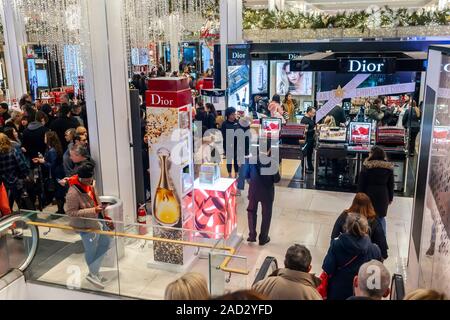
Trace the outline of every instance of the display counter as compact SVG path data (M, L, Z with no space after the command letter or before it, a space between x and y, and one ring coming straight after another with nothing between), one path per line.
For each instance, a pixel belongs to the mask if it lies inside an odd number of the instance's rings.
M194 183L194 203L195 225L195 229L199 231L199 235L205 238L216 239L224 238L226 241L233 234L237 226L236 205L237 179L221 178L214 184L202 184L198 178Z
M348 137L338 142L336 140L336 135L334 135L332 141L319 138L314 155L315 163L314 184L315 188L320 189L343 190L354 191L357 187L359 174L362 169L364 161L369 155L370 150L373 145L377 145L385 151L390 162L394 163L394 190L400 192L406 191L408 161L409 161L407 149L404 138L405 134L404 130L392 127L381 127L376 129L376 134L373 134L370 123L355 123L351 123L348 132Z

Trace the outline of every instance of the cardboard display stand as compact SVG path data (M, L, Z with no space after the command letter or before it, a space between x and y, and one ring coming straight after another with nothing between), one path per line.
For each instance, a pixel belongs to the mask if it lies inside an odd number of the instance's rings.
M192 98L188 80L184 78L159 78L149 80L146 95L147 117L147 132L149 143L150 177L152 208L152 216L154 228L153 232L154 236L164 238L177 240L192 241L193 232L184 230L190 230L194 229L193 220L193 181L192 132L191 128L192 118ZM153 259L155 263L160 263L184 266L192 261L194 256L194 251L193 247L155 241L153 246L154 254Z

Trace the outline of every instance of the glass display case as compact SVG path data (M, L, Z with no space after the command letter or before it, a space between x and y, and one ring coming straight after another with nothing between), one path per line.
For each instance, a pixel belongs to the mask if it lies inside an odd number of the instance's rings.
M425 94L423 116L421 131L421 146L417 171L417 177L411 247L409 259L411 263L415 261L419 262L418 283L419 287L434 289L450 295L450 256L449 252L450 242L449 238L450 232L450 121L450 95L448 89L450 85L450 47L444 46L442 47L430 47Z

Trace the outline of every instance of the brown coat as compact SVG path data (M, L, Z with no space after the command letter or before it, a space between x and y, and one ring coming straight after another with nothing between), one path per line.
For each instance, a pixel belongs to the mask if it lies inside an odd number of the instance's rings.
M68 191L66 196L65 211L67 215L71 217L70 225L75 228L80 229L93 229L97 230L101 229L99 222L91 219L97 219L99 214L95 212L95 205L94 201L90 198L88 194L81 191L75 186L71 186ZM97 203L101 203L97 197ZM90 218L88 219L82 219L84 218Z
M252 289L272 300L323 300L316 288L322 281L313 274L293 270L285 268L284 269L280 269L266 279L260 281L254 285Z

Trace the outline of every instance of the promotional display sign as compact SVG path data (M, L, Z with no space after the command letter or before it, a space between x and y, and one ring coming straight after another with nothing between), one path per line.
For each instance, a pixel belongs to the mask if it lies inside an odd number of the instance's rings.
M313 77L312 72L300 72L290 71L290 61L281 61L277 63L276 92L280 95L284 95L289 92L293 95L308 95L308 96L312 94L313 81Z
M155 226L159 226L163 228L154 227L153 234L157 237L178 240L190 240L192 234L178 230L164 227L180 228L193 230L193 175L192 152L191 111L192 106L188 81L184 78L159 78L149 80L148 85L149 89L146 93L147 111L147 133L149 144L150 175L153 222ZM192 248L174 244L154 241L154 261L180 265L186 264L193 256Z
M236 45L232 46L228 46L227 59L227 71L228 103L228 107L235 107L238 111L250 103L250 73L249 58L250 58L248 45Z

